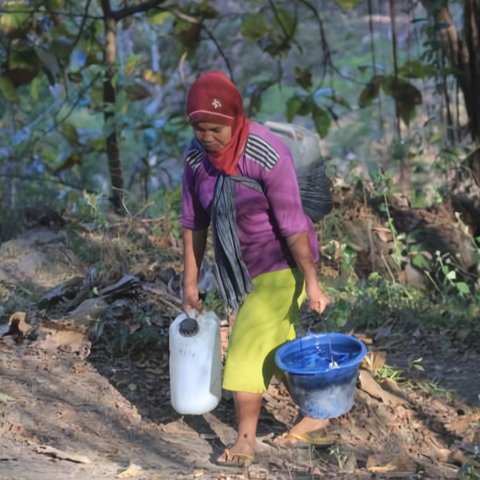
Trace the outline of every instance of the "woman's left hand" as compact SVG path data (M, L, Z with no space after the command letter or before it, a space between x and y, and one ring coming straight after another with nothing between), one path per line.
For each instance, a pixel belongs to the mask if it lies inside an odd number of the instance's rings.
M320 314L322 313L331 302L330 298L328 296L321 288L317 281L312 285L307 285L308 311L315 311Z

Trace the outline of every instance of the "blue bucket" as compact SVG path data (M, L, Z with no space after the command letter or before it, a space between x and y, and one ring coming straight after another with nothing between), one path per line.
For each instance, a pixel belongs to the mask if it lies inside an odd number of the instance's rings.
M310 334L285 343L276 350L275 361L278 366L285 374L285 382L293 401L297 404L302 414L309 417L324 419L337 417L348 412L353 407L355 389L360 364L367 353L365 345L359 340L352 336L338 333L327 333L323 334Z

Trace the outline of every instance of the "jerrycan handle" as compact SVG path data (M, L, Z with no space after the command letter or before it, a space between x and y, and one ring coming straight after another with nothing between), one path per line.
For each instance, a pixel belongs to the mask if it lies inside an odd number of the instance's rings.
M187 317L179 323L179 332L181 336L188 337L193 336L197 334L199 330L199 325L196 319L189 317Z

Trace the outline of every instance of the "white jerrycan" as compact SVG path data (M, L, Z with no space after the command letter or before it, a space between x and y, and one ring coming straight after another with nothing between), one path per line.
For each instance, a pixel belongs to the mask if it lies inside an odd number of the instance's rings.
M171 404L176 411L181 414L204 414L214 409L219 403L221 396L222 368L220 333L220 321L214 312L203 312L198 318L189 317L183 313L177 316L169 327L170 371Z

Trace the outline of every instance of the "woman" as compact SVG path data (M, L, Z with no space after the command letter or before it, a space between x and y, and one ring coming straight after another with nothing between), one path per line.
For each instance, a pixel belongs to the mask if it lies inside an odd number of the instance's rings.
M184 309L203 310L198 287L199 271L205 250L208 228L212 221L215 238L216 262L220 265L218 278L226 302L234 307L240 305L230 337L224 371L223 388L233 392L237 421L237 442L219 458L219 462L245 464L253 460L256 448L256 432L262 401L262 393L266 391L275 371L274 354L279 345L295 337L294 326L299 308L306 295L310 309L321 313L330 301L318 282L316 264L319 256L317 238L311 221L303 211L292 158L287 146L267 128L246 118L243 110L241 95L233 83L222 72L210 71L199 76L188 92L186 110L195 136L187 153L184 173L181 224L183 228L184 252ZM308 432L325 426L326 421L304 418L287 434L278 439L278 443L293 444ZM221 194L233 203L234 228L223 229L224 217L217 213L223 203ZM233 243L226 241L224 256L218 255L221 233L235 237ZM218 191L231 181L235 180L230 194ZM214 209L217 215L212 219Z

